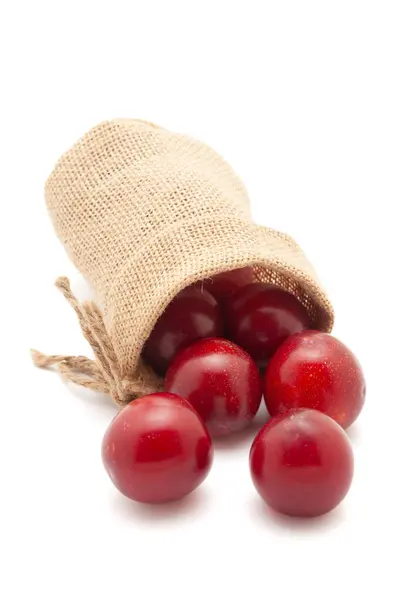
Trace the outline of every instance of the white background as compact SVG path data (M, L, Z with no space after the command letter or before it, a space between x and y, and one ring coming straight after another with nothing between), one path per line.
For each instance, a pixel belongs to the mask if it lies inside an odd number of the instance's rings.
M53 2L16 0L0 4L1 95L0 100L1 356L0 457L1 464L0 597L5 600L124 599L286 598L313 599L380 597L386 600L399 599L398 548L400 529L399 265L400 31L399 1L206 1ZM255 427L235 443L217 443L214 468L202 488L178 504L153 508L137 505L119 496L104 473L99 454L102 434L116 411L109 399L64 384L57 375L32 368L28 350L31 345L49 353L89 353L70 307L52 285L57 275L68 274L80 297L89 290L68 261L54 233L44 207L43 184L59 155L91 126L113 116L149 119L167 128L195 136L215 147L243 177L252 199L256 221L285 231L295 237L315 264L338 313L335 331L358 355L366 372L368 395L364 413L349 432L355 450L356 474L351 491L340 509L316 521L297 521L270 515L258 499L249 477L247 455Z

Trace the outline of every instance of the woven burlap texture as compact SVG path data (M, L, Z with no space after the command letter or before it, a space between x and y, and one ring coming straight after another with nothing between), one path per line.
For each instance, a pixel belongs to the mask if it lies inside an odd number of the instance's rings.
M77 383L112 394L118 404L123 405L138 395L161 388L162 383L140 359L142 347L157 320L174 296L189 284L225 271L252 265L257 280L275 283L294 294L308 310L313 328L329 332L334 324L332 307L311 265L298 245L287 235L255 224L251 219L249 199L245 187L229 165L207 145L183 135L178 135L144 121L122 119L103 122L92 129L62 156L46 183L45 194L48 209L57 234L72 261L93 287L101 304L101 310L92 302L80 306L63 277L57 284L77 312L83 333L93 347L95 362L83 357L45 356L35 351L34 360L40 367L58 363L62 373Z

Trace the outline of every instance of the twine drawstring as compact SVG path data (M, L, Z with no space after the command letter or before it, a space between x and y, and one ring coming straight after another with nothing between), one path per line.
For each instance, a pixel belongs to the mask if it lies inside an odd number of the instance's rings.
M36 350L31 350L32 360L37 367L44 368L56 366L64 378L80 386L111 395L117 405L124 406L136 397L157 391L161 388L161 380L142 364L138 370L139 375L134 380L123 378L119 362L109 335L106 329L101 311L95 303L91 301L84 302L82 306L72 292L68 278L62 276L56 280L56 286L62 293L74 310L78 318L82 333L92 348L95 356L95 361L82 356L46 355Z

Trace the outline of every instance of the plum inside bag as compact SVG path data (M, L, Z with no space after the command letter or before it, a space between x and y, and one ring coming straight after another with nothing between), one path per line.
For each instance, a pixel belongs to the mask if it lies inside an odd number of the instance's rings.
M330 333L333 325L333 310L312 266L299 246L286 234L255 224L251 217L249 199L244 185L229 165L213 150L203 143L183 135L172 133L151 123L137 120L118 119L104 122L93 128L60 158L46 184L45 198L54 228L73 263L92 286L102 307L91 301L80 304L72 293L68 280L64 277L57 279L57 285L76 312L83 333L93 349L94 360L80 356L45 355L33 350L34 363L42 368L57 365L64 377L78 384L110 394L118 405L123 406L139 396L162 389L163 381L142 358L143 347L160 315L179 292L197 281L212 279L217 274L247 267L252 269L255 281L272 283L293 294L307 310L311 328Z

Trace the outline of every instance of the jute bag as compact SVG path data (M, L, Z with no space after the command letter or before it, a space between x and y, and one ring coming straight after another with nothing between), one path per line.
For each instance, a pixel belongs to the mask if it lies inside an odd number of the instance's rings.
M49 357L33 350L33 359L38 366L45 367L56 364L67 379L84 386L111 394L121 407L137 396L162 388L162 382L141 359L141 350L159 316L178 292L193 282L227 271L246 266L253 266L256 280L275 283L294 294L308 310L312 328L330 332L333 322L333 311L312 267L298 245L287 235L252 223L248 195L243 184L226 162L215 152L204 144L183 135L175 134L149 123L136 120L115 120L102 123L92 129L61 157L46 183L45 197L53 225L71 260L92 285L101 304L101 308L92 302L79 303L72 293L67 278L60 278L56 283L76 312L84 335L93 348L95 359L54 355Z

